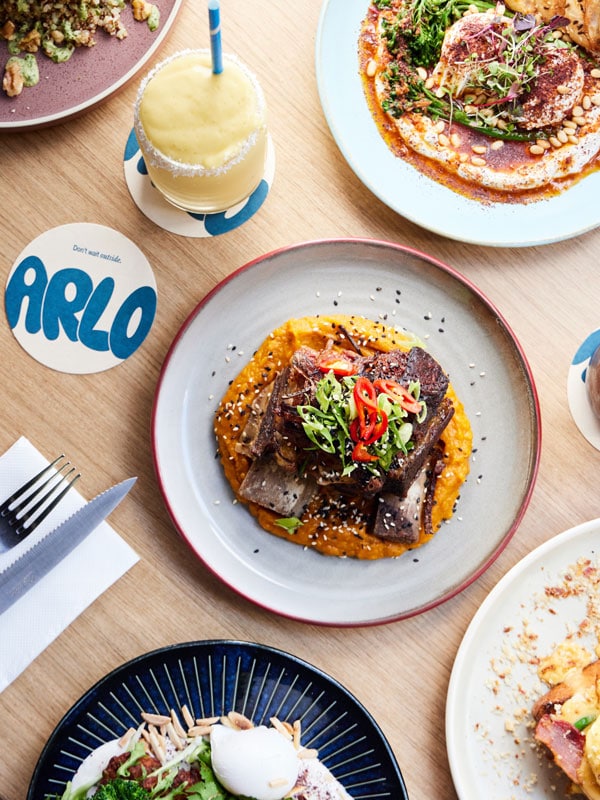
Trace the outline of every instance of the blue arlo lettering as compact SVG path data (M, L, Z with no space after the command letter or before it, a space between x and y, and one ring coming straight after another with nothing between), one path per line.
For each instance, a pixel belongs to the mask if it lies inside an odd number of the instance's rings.
M115 281L110 277L104 278L95 288L91 278L86 272L75 268L67 268L57 271L49 280L44 264L37 256L27 256L16 268L6 288L5 297L5 309L11 330L18 324L23 304L27 303L24 321L26 332L36 335L41 329L48 340L56 340L62 328L69 339L97 352L111 351L117 359L125 360L140 346L151 328L156 311L157 299L155 290L149 286L139 287L128 296L117 311L109 331L98 329L97 324L105 311L114 291ZM134 330L130 330L135 314L140 317Z
M125 300L116 314L110 332L110 345L112 353L118 358L125 359L137 349L145 338L151 327L155 314L157 298L153 288L146 286L137 289ZM138 327L130 336L128 332L129 323L138 308L141 312Z
M69 268L55 273L50 280L43 303L42 314L43 328L46 338L52 341L58 338L61 324L68 338L75 343L78 339L79 321L76 314L84 309L93 289L93 283L88 274L77 269ZM67 299L67 289L71 286L75 290L71 299Z
M107 331L96 330L95 327L106 307L112 295L115 283L112 278L108 277L103 279L94 291L87 305L79 327L79 337L81 342L92 350L99 351L107 351L109 348L109 339Z
M28 333L37 333L41 328L41 314L43 299L47 284L47 274L43 263L37 256L28 256L17 266L5 290L5 308L10 328L14 329L18 322L22 305L25 299L29 299L25 316L25 327ZM26 273L31 270L33 274L33 278L29 285L25 282Z

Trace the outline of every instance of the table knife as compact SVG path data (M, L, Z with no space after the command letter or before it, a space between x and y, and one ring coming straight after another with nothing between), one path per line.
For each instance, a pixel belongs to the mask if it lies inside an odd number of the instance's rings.
M29 590L93 531L116 507L129 491L137 479L130 478L101 493L76 511L0 572L0 615Z

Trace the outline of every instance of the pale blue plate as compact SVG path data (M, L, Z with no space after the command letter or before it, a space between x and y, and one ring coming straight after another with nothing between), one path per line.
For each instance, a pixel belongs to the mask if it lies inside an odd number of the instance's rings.
M416 169L393 154L381 136L367 106L358 69L358 40L360 28L369 6L368 0L325 0L322 7L316 42L316 75L322 107L334 139L349 165L368 189L393 210L422 227L455 240L498 247L538 245L563 240L581 234L600 225L600 205L595 201L600 193L600 172L593 173L565 192L555 197L529 204L482 203L462 196L423 175Z

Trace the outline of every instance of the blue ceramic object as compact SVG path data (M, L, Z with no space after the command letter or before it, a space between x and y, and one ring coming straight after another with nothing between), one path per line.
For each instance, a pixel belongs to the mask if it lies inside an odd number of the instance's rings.
M260 644L235 641L210 640L185 643L153 651L126 663L106 676L84 694L59 723L41 754L28 791L27 800L39 800L61 794L82 761L102 743L121 736L127 729L139 725L143 711L165 714L173 707L177 712L185 703L195 718L221 715L233 710L248 716L256 724L267 724L273 715L284 721L302 721L302 745L319 750L319 757L355 799L409 800L399 767L387 741L373 718L349 691L319 669L292 655Z

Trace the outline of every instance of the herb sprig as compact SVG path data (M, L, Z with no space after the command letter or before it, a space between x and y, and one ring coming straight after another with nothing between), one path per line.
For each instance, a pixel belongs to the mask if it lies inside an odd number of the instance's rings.
M407 112L426 114L435 120L455 121L489 137L503 140L530 142L539 138L540 131L528 131L517 124L522 113L520 102L529 91L550 48L569 46L554 38L554 30L568 22L559 15L546 24L537 24L534 15L491 16L490 26L475 34L474 38L484 37L490 56L475 64L457 94L451 87L438 87L434 92L422 79L419 68L428 69L439 62L445 31L474 5L463 0L407 0L393 16L382 16L382 29L387 48L393 59L382 76L387 86L386 96L382 104L383 110L398 119ZM487 11L498 7L487 0L475 0L478 10ZM477 96L477 103L466 101Z
M359 462L352 457L357 443L352 434L352 422L357 419L358 413L354 396L354 388L357 382L357 376L337 377L330 371L317 383L314 404L297 406L296 410L300 416L305 434L315 448L338 458L342 467L341 476L348 476L359 466ZM360 459L360 464L374 474L379 475L389 470L393 460L398 453L407 454L414 446L412 439L414 427L413 423L422 421L427 412L426 404L420 400L418 414L410 414L383 391L377 398L377 405L382 417L386 417L387 425L383 433L373 441L369 441L367 450L373 460ZM411 382L407 391L415 401L419 401L420 386L418 382Z

